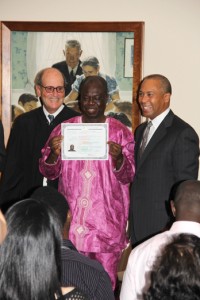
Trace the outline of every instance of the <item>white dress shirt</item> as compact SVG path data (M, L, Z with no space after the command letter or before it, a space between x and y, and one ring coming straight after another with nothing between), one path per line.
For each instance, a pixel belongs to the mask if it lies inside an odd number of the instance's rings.
M139 245L131 251L128 261L127 267L124 273L121 290L120 296L120 300L139 300L143 299L142 294L147 291L150 285L150 279L149 277L151 269L156 257L160 252L161 248L169 242L171 237L175 234L186 233L193 234L200 237L200 224L196 222L188 221L175 221L169 231L162 232L147 240L143 243Z
M72 69L69 65L68 67L69 75L73 69L73 75L76 76L76 73L78 68L78 64L73 68Z
M61 105L58 109L57 111L50 115L53 115L54 117L54 118L61 112L64 107L64 105ZM50 114L46 109L43 104L43 111L49 123L50 123L50 121L48 117L49 113Z
M151 119L152 125L150 128L149 135L148 133L147 145L148 143L155 132L156 130L164 119L169 112L170 110L170 108L167 108L166 110L152 120Z

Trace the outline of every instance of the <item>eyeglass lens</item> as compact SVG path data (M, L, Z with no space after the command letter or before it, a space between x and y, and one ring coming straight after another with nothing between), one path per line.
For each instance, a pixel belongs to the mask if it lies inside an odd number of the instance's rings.
M53 93L55 89L58 93L60 93L64 92L65 88L62 86L52 87L54 86L43 86L41 85L45 90L47 93Z

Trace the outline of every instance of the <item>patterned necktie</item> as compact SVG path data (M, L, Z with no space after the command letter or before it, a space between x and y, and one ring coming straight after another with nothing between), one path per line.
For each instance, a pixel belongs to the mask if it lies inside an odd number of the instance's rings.
M140 152L139 150L140 154L140 158L141 157L147 145L148 137L150 129L151 125L152 127L152 122L150 122L152 121L148 122L147 126L144 132L140 147Z
M75 76L74 75L73 68L70 73L70 78L72 84L75 80Z
M48 116L49 120L50 120L49 125L51 125L54 119L54 116L49 114Z

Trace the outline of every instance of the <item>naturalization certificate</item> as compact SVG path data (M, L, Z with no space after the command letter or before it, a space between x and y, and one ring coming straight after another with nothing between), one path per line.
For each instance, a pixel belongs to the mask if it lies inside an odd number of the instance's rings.
M62 160L108 160L108 147L107 143L108 139L108 123L61 123L61 133L64 138L62 142L61 150Z

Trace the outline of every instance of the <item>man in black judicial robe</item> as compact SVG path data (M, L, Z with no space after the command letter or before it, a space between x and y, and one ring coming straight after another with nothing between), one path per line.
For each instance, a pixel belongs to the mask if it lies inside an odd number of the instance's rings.
M44 179L42 175L39 171L39 159L41 156L41 150L44 146L52 130L63 121L79 114L63 104L65 93L65 83L63 75L59 70L52 68L48 68L41 71L36 75L35 82L35 87L37 95L39 96L43 105L42 106L31 111L23 114L18 117L13 124L10 135L7 147L7 152L5 168L1 178L0 191L0 204L5 210L13 203L28 196L34 188L44 185ZM51 181L46 184L57 187L57 181ZM53 115L54 119L50 124L49 114Z

